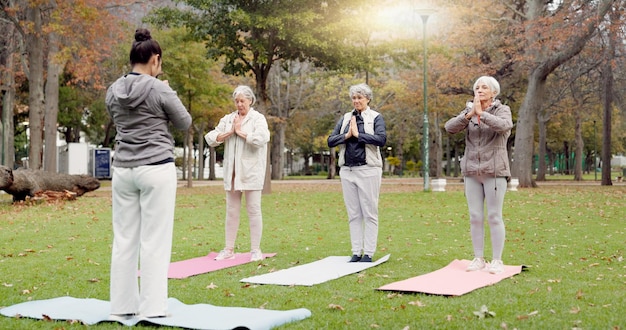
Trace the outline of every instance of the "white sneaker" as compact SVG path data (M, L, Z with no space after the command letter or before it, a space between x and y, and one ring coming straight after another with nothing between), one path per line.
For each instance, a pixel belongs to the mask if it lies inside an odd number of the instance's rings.
M486 267L486 263L484 259L485 258L474 258L468 266L466 270L467 271L476 271L484 269Z
M259 261L264 259L263 253L262 253L260 249L253 249L255 250L251 250L251 261Z
M216 256L214 260L218 260L233 259L235 258L235 255L233 249L228 249L226 248L219 252L218 256Z
M503 272L504 270L504 266L502 260L492 260L489 265L489 272L492 274L498 274Z

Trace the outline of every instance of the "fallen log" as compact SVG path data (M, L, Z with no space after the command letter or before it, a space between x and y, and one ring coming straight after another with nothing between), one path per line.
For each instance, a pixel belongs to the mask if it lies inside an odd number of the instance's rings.
M100 184L99 180L92 176L88 175L73 175L69 174L48 172L40 170L24 169L11 170L8 166L0 166L0 190L3 190L13 196L13 201L23 201L28 197L35 197L38 193L49 191L65 193L67 191L74 193L79 196L99 188Z

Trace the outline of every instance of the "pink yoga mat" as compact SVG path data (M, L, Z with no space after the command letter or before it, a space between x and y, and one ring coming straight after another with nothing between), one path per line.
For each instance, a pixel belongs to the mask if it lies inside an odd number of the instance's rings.
M249 253L236 253L234 259L229 259L217 261L213 259L219 254L215 252L211 252L209 255L171 263L168 272L168 278L174 278L179 279L223 269L251 262L250 260L251 254ZM263 254L265 258L273 257L277 253L270 253L268 254Z
M450 264L443 268L426 274L382 286L377 290L412 292L419 292L431 294L459 296L479 288L494 284L506 278L519 274L522 270L522 266L505 266L505 271L499 274L492 274L485 270L471 272L467 272L466 269L470 262L469 260L454 260Z

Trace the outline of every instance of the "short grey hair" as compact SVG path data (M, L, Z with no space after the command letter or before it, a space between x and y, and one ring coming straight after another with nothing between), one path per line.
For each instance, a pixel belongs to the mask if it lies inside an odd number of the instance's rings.
M244 85L239 85L241 86L236 87L232 95L233 99L236 99L238 95L241 95L250 100L251 100L251 105L254 105L256 101L256 97L252 89L248 86Z
M500 85L496 79L490 76L480 76L475 82L473 86L473 91L475 91L478 85L481 81L487 85L494 94L493 96L494 100L498 94L499 96L500 92Z
M366 84L365 83L361 83L361 84L354 85L349 88L349 94L351 99L355 94L359 94L365 96L368 100L372 101L372 91L370 87Z

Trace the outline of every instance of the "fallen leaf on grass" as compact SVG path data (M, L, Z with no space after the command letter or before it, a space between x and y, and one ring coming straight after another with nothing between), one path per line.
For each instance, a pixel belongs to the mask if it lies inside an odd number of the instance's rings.
M576 294L576 299L580 300L581 298L582 300L583 294L582 290L579 289Z
M427 306L425 304L418 300L414 301L411 301L407 304L412 305L414 305L420 307L422 307Z
M495 312L489 311L486 305L482 305L479 311L474 311L473 314L480 318L481 319L482 319L486 317L495 317L496 313Z
M578 314L581 310L577 305L576 307L572 307L570 310L570 313L573 314Z
M92 278L87 281L91 283L96 283L100 282L100 279L96 278Z
M334 304L330 304L329 303L328 308L336 310L344 311L345 309L340 305Z
M14 284L6 283L7 282L3 283L3 286L6 287L12 287L13 285Z
M537 311L533 311L525 315L519 315L517 316L517 320L525 320L532 316L535 316L539 314L539 312Z
M214 289L218 288L217 284L216 286L212 281L210 284L205 287L208 289Z

